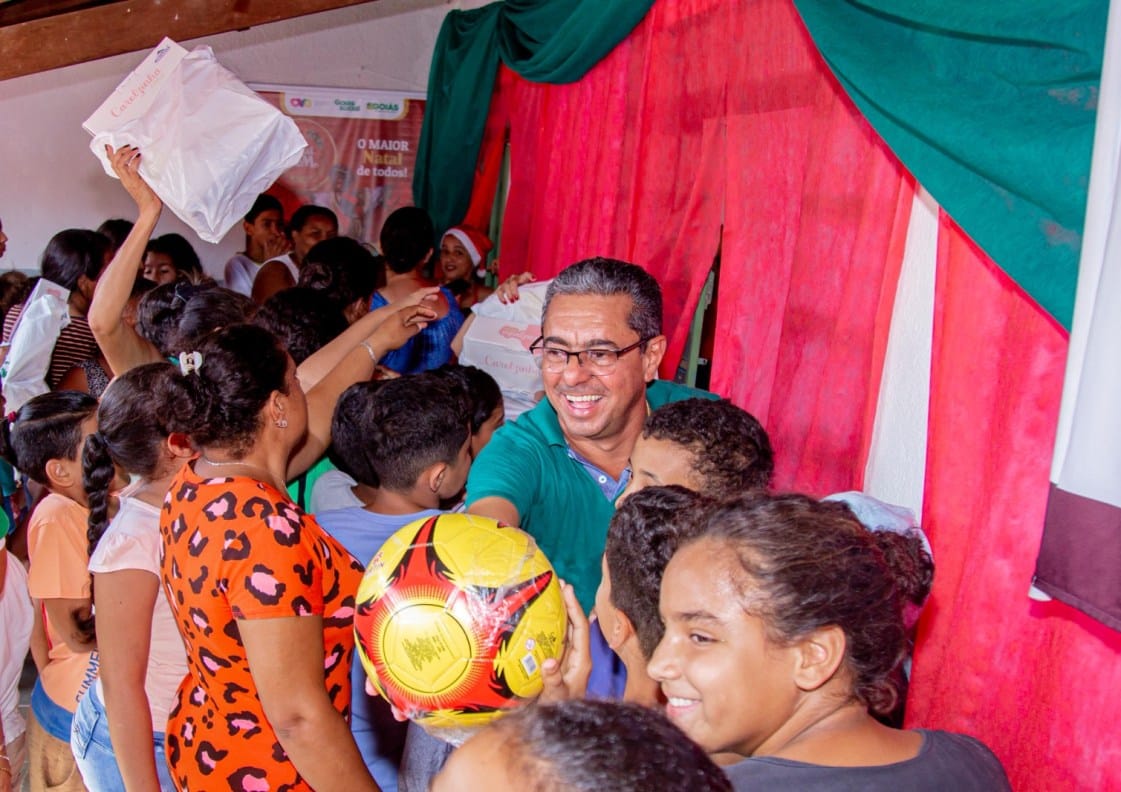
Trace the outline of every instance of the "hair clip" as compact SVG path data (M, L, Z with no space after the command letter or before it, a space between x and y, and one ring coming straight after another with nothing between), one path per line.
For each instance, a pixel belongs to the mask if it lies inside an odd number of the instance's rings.
M192 352L181 352L178 357L181 373L186 376L200 371L203 360L201 353L197 351Z
M181 304L185 305L198 292L198 288L188 282L180 280L175 283L171 305L174 306Z

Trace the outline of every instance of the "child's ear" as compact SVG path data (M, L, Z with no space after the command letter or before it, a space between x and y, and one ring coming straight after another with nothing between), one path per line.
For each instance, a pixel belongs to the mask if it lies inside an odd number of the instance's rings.
M835 676L844 659L847 643L843 630L836 626L827 626L814 631L802 639L793 647L795 661L794 682L801 689L808 692L820 688Z
M169 435L166 441L166 444L170 454L173 458L191 458L195 456L196 452L185 433L175 432Z
M72 474L71 466L66 463L70 460L54 459L49 459L45 466L45 471L48 481L49 487L54 490L66 489L74 484L74 478Z
M422 478L424 484L432 493L436 494L440 492L442 486L448 470L448 465L443 462L438 462L428 467L423 473Z
M616 651L635 635L635 630L633 624L629 618L624 612L613 605L609 605L613 611L610 630L611 635L605 635L606 640L611 648Z
M369 300L364 298L360 298L344 308L343 312L348 324L352 324L369 312Z

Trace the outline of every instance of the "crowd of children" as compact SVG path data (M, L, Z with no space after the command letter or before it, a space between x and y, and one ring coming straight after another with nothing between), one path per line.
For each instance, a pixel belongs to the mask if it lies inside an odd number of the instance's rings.
M915 618L930 589L934 563L920 531L907 521L883 532L857 518L868 498L843 495L854 506L770 492L775 452L759 421L730 402L649 385L664 345L659 318L633 329L639 340L627 347L604 332L574 347L556 324L532 345L549 388L561 390L571 412L558 424L548 400L508 425L500 386L485 370L456 364L452 343L468 312L517 297L517 283L493 296L478 280L491 242L466 225L445 232L431 276L435 231L424 210L409 206L388 216L378 254L343 236L330 209L306 205L285 225L280 202L263 195L245 218L246 249L227 264L225 288L206 277L189 243L175 234L151 239L163 206L139 175L140 152L126 147L110 153L114 170L137 205L137 221L108 234L68 230L52 239L42 259L43 276L69 292L68 318L40 367L46 391L8 406L0 426L0 454L26 483L26 494L5 485L5 507L22 560L0 545L0 725L0 792L17 791L26 772L32 790L539 790L920 789L1007 789L1001 765L983 745L964 735L896 728ZM542 700L503 717L456 749L410 725L369 690L353 654L355 593L363 569L389 535L418 518L499 500L533 535L532 512L555 509L547 467L512 471L523 491L470 492L469 473L518 445L517 432L531 431L594 493L595 503L560 504L606 523L553 550L578 579L564 590L571 623L564 657L545 663ZM654 315L661 315L658 287L618 261L582 262L545 292L544 309L596 325L594 307L617 305L612 278L638 278ZM581 454L613 428L592 424L601 403L625 416L637 437L612 453L620 470ZM14 701L15 681L29 648L38 672L26 737ZM11 346L22 313L31 311L29 283L5 291L4 341ZM614 381L646 396L630 405ZM595 296L582 303L576 279Z

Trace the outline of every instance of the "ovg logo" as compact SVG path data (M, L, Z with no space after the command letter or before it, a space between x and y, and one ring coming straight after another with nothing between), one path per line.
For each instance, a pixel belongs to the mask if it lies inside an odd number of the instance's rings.
M293 97L288 100L291 107L304 109L312 107L312 99Z

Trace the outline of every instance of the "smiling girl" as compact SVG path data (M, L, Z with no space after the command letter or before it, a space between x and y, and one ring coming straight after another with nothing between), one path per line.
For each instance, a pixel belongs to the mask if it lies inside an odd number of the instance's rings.
M647 668L667 698L667 715L710 754L731 753L743 759L726 769L736 789L793 788L804 790L998 790L1010 788L998 759L983 745L971 737L939 731L893 729L878 722L871 713L890 711L899 695L890 675L904 655L903 596L925 572L901 546L909 539L892 533L869 534L845 507L790 494L782 497L744 497L712 511L700 536L680 547L666 568L659 607L667 629Z

